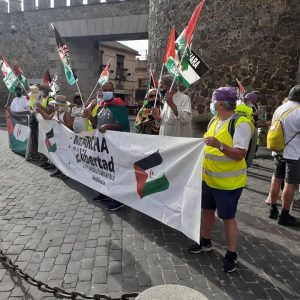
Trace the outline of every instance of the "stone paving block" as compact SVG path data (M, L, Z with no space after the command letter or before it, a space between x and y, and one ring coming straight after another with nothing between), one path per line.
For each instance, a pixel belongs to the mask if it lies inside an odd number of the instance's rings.
M95 257L94 266L97 267L102 267L107 266L108 262L108 257L106 256L97 256Z
M97 284L106 284L107 282L108 277L107 268L102 268L98 267L93 270L93 276L92 281Z
M108 273L111 274L121 274L122 272L122 263L119 261L111 261L109 264Z
M92 275L92 270L88 269L83 269L85 270L81 270L78 275L79 281L89 281L90 283Z
M54 265L54 266L51 272L50 273L49 279L52 280L58 280L63 279L66 273L66 266L62 265Z

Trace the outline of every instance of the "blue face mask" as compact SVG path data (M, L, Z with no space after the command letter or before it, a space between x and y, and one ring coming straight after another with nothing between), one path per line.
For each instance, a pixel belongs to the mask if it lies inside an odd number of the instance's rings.
M213 116L216 116L217 115L216 104L215 102L211 102L210 105L210 111Z
M109 101L112 100L114 95L113 96L113 92L107 91L105 92L103 92L103 98L105 101Z

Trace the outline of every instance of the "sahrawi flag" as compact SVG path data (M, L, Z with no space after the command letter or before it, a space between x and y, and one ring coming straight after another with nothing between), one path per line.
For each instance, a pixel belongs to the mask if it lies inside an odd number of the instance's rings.
M14 69L14 73L18 78L22 86L26 89L27 89L29 85L28 84L27 78L25 76L20 66L17 62L15 62Z
M45 85L50 86L52 81L51 76L48 69L46 69L44 75L43 81L43 85Z
M65 75L67 80L70 85L74 85L75 84L77 80L77 76L75 74L72 69L70 56L68 47L63 41L60 36L60 35L57 30L54 26L55 25L51 24L54 31L56 42L57 47L59 55L64 67Z
M239 80L237 78L236 81L236 88L238 95L239 100L242 100L243 96L246 92L245 88L243 86Z
M15 93L15 89L18 84L18 79L10 67L8 63L1 53L0 56L0 67L4 78L3 79L4 82L6 86L11 93Z
M111 59L110 58L107 64L102 72L99 77L98 82L100 86L105 82L109 80L109 73L110 63Z
M192 50L190 51L189 56L188 67L186 70L182 70L179 66L178 56L176 55L175 46L175 41L176 33L175 28L172 28L170 35L168 44L164 58L164 63L170 75L176 78L182 86L188 87L192 84L199 80L209 69L205 62L201 58L201 57Z
M178 60L180 63L180 67L182 71L188 70L191 47L193 36L200 14L205 2L205 0L203 0L197 7L193 13L191 18L189 22L183 31L176 40L176 41L175 45L178 58Z
M141 199L146 196L159 192L166 191L169 187L169 182L167 178L163 172L161 165L163 161L162 157L158 151L153 153L146 157L134 163L134 168L136 177L137 185L137 192Z

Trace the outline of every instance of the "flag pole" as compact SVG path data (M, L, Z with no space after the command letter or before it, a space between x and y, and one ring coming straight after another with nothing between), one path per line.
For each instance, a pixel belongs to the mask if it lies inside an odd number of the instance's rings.
M94 88L88 98L87 101L90 99L96 89L96 88L98 84L98 80Z
M82 96L78 83L78 79L76 79L76 85L80 96L83 108L85 107L85 105L83 101Z
M181 64L184 58L188 47L188 42L185 47L185 49L183 53L182 57L178 65L177 64L178 74L179 72L179 67ZM172 89L176 79L176 76L174 76L174 78L169 90L170 93Z
M6 102L6 106L7 106L10 99L11 93L10 91Z

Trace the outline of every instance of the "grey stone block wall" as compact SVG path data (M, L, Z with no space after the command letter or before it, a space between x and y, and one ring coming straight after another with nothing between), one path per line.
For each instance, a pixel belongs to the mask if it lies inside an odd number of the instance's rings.
M234 85L235 78L239 78L247 90L258 89L264 93L269 106L269 112L276 108L286 96L290 87L296 83L299 63L300 37L300 2L296 0L278 0L268 1L254 0L250 1L238 0L223 1L219 0L207 0L194 36L193 47L202 57L212 69L203 79L191 87L188 91L192 98L194 112L201 114L209 111L209 102L213 89L226 84ZM150 0L149 19L149 54L151 64L158 73L161 67L162 60L171 26L175 25L177 31L182 32L199 0Z
M62 72L62 66L57 53L55 45L54 35L49 24L61 21L115 17L120 17L130 15L144 15L148 13L149 7L148 1L131 0L114 2L46 9L41 9L22 12L5 14L0 12L0 33L1 31L0 48L1 52L6 56L12 67L15 60L19 62L25 74L29 78L43 78L44 71L47 67L55 71L56 67L60 67L61 71L60 78L63 87L62 91L67 93L77 90L73 87L68 86L64 75ZM81 70L85 75L86 69L77 68L80 87L85 93L91 92L90 87L94 85L99 75L98 53L94 43L100 41L100 37L95 40L93 36L89 39L79 39L79 43L74 39L65 39L70 49L71 58L73 63L77 62L81 63L90 62L90 74L85 78L81 78ZM7 91L1 79L0 81L0 100L2 104L6 101ZM44 3L50 3L50 0L39 0L40 4ZM15 25L16 31L11 32L11 25ZM76 49L80 43L81 47L79 53ZM122 38L122 33L118 38Z

